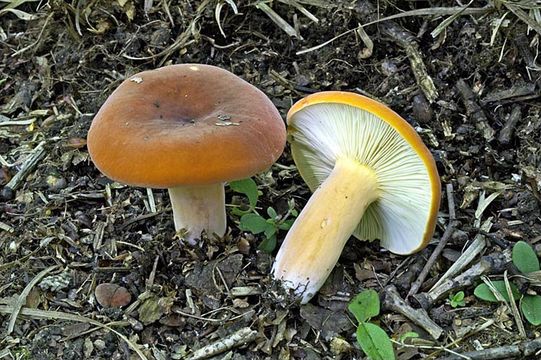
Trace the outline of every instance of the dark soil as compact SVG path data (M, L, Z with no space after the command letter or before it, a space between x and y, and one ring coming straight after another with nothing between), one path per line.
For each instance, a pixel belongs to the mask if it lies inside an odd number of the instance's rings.
M149 359L179 359L246 326L258 332L253 339L217 357L227 359L358 359L364 356L355 339L354 318L347 311L348 300L366 287L380 291L388 284L394 284L404 298L447 226L449 215L448 200L444 193L434 240L424 251L406 258L382 250L378 244L350 240L330 280L308 306L295 305L271 280L269 274L274 255L257 250L264 237L239 231L239 217L229 213L229 230L224 239L209 239L196 248L183 245L176 237L166 190L152 190L156 211L152 211L147 190L118 184L104 177L91 163L84 140L94 114L119 83L134 73L168 64L203 63L223 67L262 89L284 116L293 103L309 93L325 90L351 91L369 95L387 104L416 128L436 159L443 187L452 183L458 227L419 291L426 292L479 233L487 239L481 256L511 248L519 239L534 245L541 240L541 135L540 68L535 62L540 35L499 2L473 1L471 8L486 8L482 13L458 16L435 38L430 34L449 14L439 9L459 6L453 1L386 1L377 3L380 17L434 7L434 13L397 18L393 22L416 44L438 96L431 103L417 81L402 40L385 29L385 21L364 28L374 45L371 55L357 32L352 31L325 46L297 56L298 51L313 47L373 19L356 1L300 0L268 3L272 9L295 28L303 38L288 35L252 2L236 1L239 13L235 15L230 1L51 1L11 1L19 12L0 10L0 315L1 322L0 357L26 359L138 359L134 345ZM458 352L514 344L541 336L538 329L524 321L527 339L520 337L510 308L480 301L473 296L474 286L465 286L465 306L454 310L445 297L430 306L429 316L447 331L436 341L409 320L393 311L385 311L376 321L394 340L407 331L418 331L428 348L395 346L399 359L447 357L444 347ZM280 215L288 211L288 200L294 199L299 212L310 195L286 149L276 166L255 178L261 192L258 208L274 207ZM96 300L95 289L101 283L113 283L127 289L129 306L109 307ZM44 153L25 178L14 188L7 186L32 152L43 141ZM24 305L10 334L7 326L17 298L22 295ZM248 199L227 188L227 204L244 205ZM477 206L496 191L500 194L480 212ZM317 24L301 13L303 7L320 20ZM488 320L495 320L492 325L472 333ZM220 21L224 37L214 14L221 6ZM536 292L536 288L526 283L522 291ZM479 225L487 222L493 226L480 230ZM409 301L415 307L420 306L412 297ZM500 27L494 24L506 15Z

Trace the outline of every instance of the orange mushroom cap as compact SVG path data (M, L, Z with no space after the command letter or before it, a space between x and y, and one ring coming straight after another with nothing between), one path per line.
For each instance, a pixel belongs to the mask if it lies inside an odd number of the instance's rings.
M286 138L284 122L272 102L262 91L228 71L214 66L195 64L180 64L138 73L125 80L111 95L96 114L88 134L88 149L94 164L108 177L126 184L146 187L169 188L178 186L210 184L244 178L265 170L273 164L283 151Z

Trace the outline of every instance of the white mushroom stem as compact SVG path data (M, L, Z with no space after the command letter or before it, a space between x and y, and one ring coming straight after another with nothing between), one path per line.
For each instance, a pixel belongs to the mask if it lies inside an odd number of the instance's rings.
M183 237L184 240L193 245L201 238L201 234L204 230L208 236L215 234L222 237L225 234L226 228L225 197L224 184L220 184L185 186L181 186L168 189L173 211L174 223L176 231L185 230L186 232Z
M301 299L301 303L307 303L324 283L334 267L347 241L359 223L367 207L378 198L378 186L375 171L353 160L343 158L337 161L330 175L313 194L289 231L277 255L273 268L274 278L283 280L284 287L293 289Z

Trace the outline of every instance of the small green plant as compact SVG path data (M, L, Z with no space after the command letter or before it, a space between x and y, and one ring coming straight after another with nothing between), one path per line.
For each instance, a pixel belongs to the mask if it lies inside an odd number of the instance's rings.
M229 187L236 192L246 195L248 199L249 203L249 210L242 210L236 207L231 210L232 214L240 216L251 212L255 210L256 203L259 197L259 192L257 188L257 185L253 179L249 178L243 180L233 181L229 183Z
M288 201L288 209L285 215L281 215L272 207L268 207L266 211L268 217L263 217L257 212L255 207L259 197L259 193L255 181L251 179L243 179L245 180L234 181L229 184L232 189L247 196L249 203L249 210L242 210L238 208L233 208L232 214L240 216L239 228L243 231L248 231L254 234L263 234L265 238L258 247L262 251L269 253L275 249L277 242L276 238L277 234L280 230L288 231L299 213L295 210L295 203L293 199Z
M459 291L458 293L449 295L449 302L451 306L451 307L455 308L465 306L465 302L464 299L465 295L463 291Z
M499 302L503 300L507 302L512 301L520 300L520 308L526 320L534 326L541 325L541 296L527 294L521 295L517 287L514 283L509 283L511 291L510 297L503 280L497 280L488 284L484 283L477 286L474 291L474 295L480 299L491 302ZM527 278L530 273L539 272L540 268L539 260L535 252L531 246L523 241L519 241L514 246L512 252L512 261L516 268Z
M12 354L13 352L15 354L15 358L19 360L27 360L32 359L32 354L30 350L25 347L19 347L21 348L16 348L12 350Z
M378 316L380 312L380 301L377 292L373 290L364 290L352 299L348 306L349 311L354 315L358 322L356 334L357 340L362 349L370 360L394 360L395 356L392 344L389 337L382 328L375 324L368 322L372 318Z

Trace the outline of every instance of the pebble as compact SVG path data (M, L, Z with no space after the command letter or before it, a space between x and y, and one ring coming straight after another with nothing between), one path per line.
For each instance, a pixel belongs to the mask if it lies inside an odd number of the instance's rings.
M123 287L116 284L108 283L102 283L97 286L95 290L95 296L98 303L102 306L106 308L115 307L121 307L126 305L131 302L131 295L126 288Z

